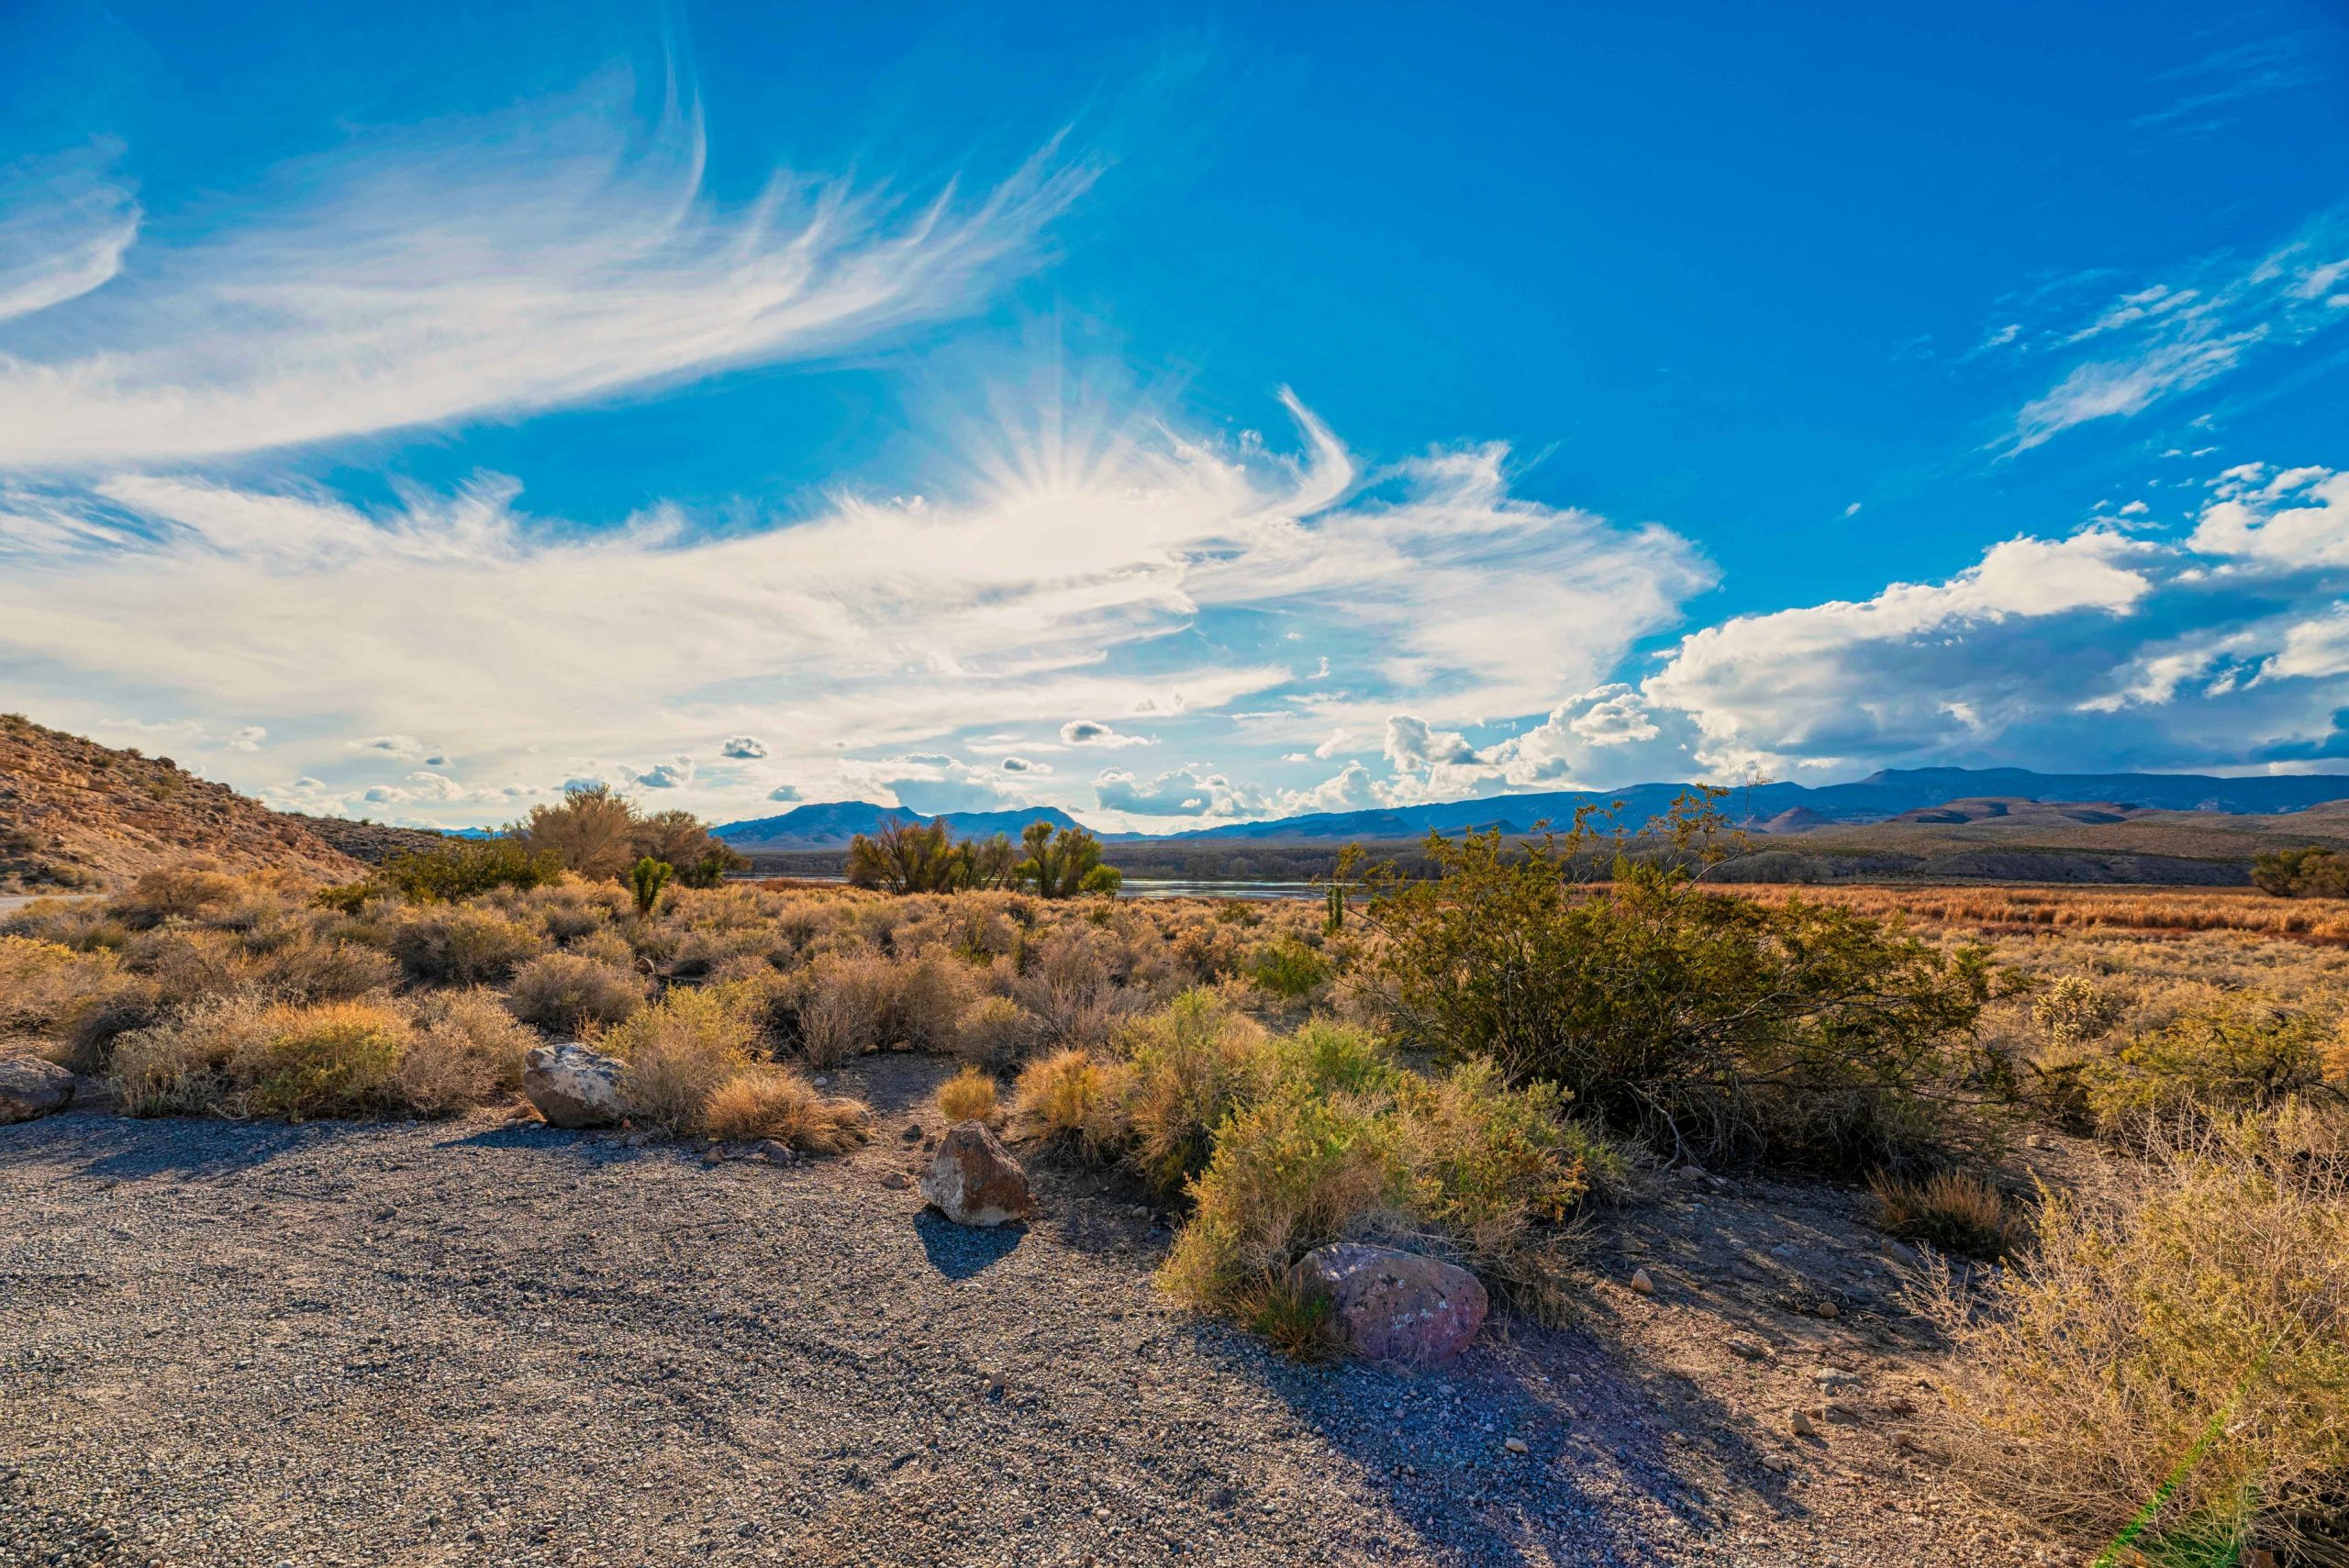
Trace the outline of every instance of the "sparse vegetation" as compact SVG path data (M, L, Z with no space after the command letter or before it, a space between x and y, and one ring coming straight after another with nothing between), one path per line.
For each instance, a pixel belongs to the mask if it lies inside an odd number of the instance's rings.
M950 1123L975 1120L991 1123L996 1119L997 1086L992 1076L975 1067L966 1066L939 1089L937 1099L941 1114Z
M1946 1169L1918 1182L1880 1172L1870 1179L1869 1190L1876 1204L1878 1226L1886 1234L1970 1258L1996 1262L2015 1249L2021 1229L2006 1198L1994 1183L1980 1174Z

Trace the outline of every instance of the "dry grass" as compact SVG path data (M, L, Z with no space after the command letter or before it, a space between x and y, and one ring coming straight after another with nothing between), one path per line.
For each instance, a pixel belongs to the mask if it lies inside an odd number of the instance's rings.
M872 1129L871 1112L861 1101L820 1094L801 1074L785 1069L771 1068L739 1073L719 1084L704 1102L701 1126L710 1135L732 1141L771 1138L807 1153L833 1154L869 1141Z
M627 1062L621 1090L634 1118L676 1136L699 1129L706 1104L719 1088L750 1066L757 1041L756 1027L724 995L708 990L674 990L659 1004L643 1009L592 1040L596 1049Z
M554 952L531 960L514 974L507 1003L516 1018L568 1037L620 1023L645 1005L651 986L648 979L631 969L570 952Z
M2281 899L2249 889L2099 888L2041 887L1990 884L1957 886L1805 886L1801 895L1807 900L1835 903L1875 917L1906 914L1914 923L1999 935L2042 930L2111 929L2173 933L2230 931L2333 945L2349 945L2349 900Z
M2027 1252L1978 1294L1957 1287L1945 1269L1932 1271L1919 1298L1954 1342L1946 1434L1957 1470L1983 1494L2087 1546L2106 1542L2153 1502L2154 1537L2204 1551L2195 1561L2231 1562L2242 1545L2291 1553L2311 1534L2349 1529L2341 1480L2349 1473L2349 1174L2338 1127L2298 1113L2235 1120L2186 1146L2158 1151L2141 1192L2105 1204L2047 1194Z
M974 1120L991 1124L997 1120L997 1088L994 1077L974 1066L967 1066L938 1089L937 1101L941 1117L950 1124Z
M1072 1047L1031 1062L1022 1071L1013 1090L1012 1126L1019 1137L1055 1142L1089 1159L1099 1159L1127 1140L1122 1089L1130 1070L1106 1064L1088 1051Z
M1946 1170L1917 1182L1879 1172L1868 1184L1876 1203L1877 1228L1894 1238L1928 1244L1943 1251L1993 1262L2015 1251L2025 1229L1995 1183L1977 1174Z

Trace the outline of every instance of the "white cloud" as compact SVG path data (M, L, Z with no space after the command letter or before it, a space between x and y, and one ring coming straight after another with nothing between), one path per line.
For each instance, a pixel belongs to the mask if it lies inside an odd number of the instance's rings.
M664 790L683 787L692 783L696 771L695 760L688 756L679 756L669 762L658 764L640 773L634 775L633 782L641 787Z
M724 758L742 760L763 759L768 755L767 749L762 741L751 736L740 735L728 739L720 751Z
M1077 719L1064 722L1058 732L1063 743L1074 746L1091 746L1113 749L1151 744L1149 738L1123 733L1108 725L1087 719Z
M2079 343L2110 341L2116 346L2103 357L2074 365L2049 391L2023 406L2002 446L2010 454L2039 446L2065 430L2101 418L2133 416L2169 397L2204 384L2232 371L2258 345L2300 341L2349 317L2323 298L2329 281L2349 266L2349 214L2332 212L2321 217L2298 237L2250 264L2223 258L2204 265L2192 282L2152 284L2111 299L2083 325L2044 333L2043 342L2054 352Z
M734 365L824 353L906 322L969 307L1004 273L1028 262L1039 231L1086 185L1090 172L1047 153L975 202L947 194L910 210L841 185L811 185L779 177L748 207L724 208L703 190L705 148L696 115L674 112L630 135L629 83L615 80L483 121L440 120L416 128L355 131L338 150L295 164L170 244L150 239L108 288L138 215L117 188L85 175L77 193L10 217L0 229L0 303L46 306L42 352L0 353L0 462L23 467L163 461L239 452L490 414L548 407Z
M1461 766L1477 763L1482 760L1475 747L1459 732L1433 729L1425 720L1410 714L1391 715L1386 724L1383 753L1397 771L1415 772L1436 766Z
M2014 651L1998 645L2015 625L2085 617L2097 623L2129 614L2154 587L2144 569L2156 547L2100 528L2054 541L2021 537L1990 548L1979 563L1940 584L1893 584L1874 597L1738 617L1685 637L1661 670L1642 683L1640 695L1650 706L1679 709L1694 719L1703 738L1698 759L1720 773L1754 762L1784 768L1802 759L1932 746L1949 734L1954 703L2002 722L2015 714L2065 706L2065 684L2080 678L2080 666L2035 631L2033 646ZM2084 651L2100 669L2110 663L2099 631Z
M1202 764L1195 763L1144 780L1123 769L1104 770L1093 782L1098 805L1108 810L1141 817L1236 817L1260 813L1267 804L1261 792L1239 784Z
M262 726L245 726L234 730L223 743L228 750L244 752L257 751L269 734Z
M424 752L423 744L412 736L402 734L387 734L350 740L347 746L355 751L376 752L403 760L412 760L421 757Z
M2214 490L2214 499L2201 511L2188 542L2194 551L2249 565L2289 569L2349 565L2349 473L2308 466L2283 471L2267 479L2265 466L2248 463L2228 471Z
M142 215L128 188L107 172L118 149L103 143L56 157L21 160L0 167L0 322L55 307L98 289L117 276L124 254L137 236Z
M1346 812L1374 808L1385 804L1378 783L1361 762L1348 762L1341 771L1308 791L1283 791L1277 805L1281 815Z
M800 802L804 797L799 788L790 784L782 784L774 786L766 796L768 800L777 802Z

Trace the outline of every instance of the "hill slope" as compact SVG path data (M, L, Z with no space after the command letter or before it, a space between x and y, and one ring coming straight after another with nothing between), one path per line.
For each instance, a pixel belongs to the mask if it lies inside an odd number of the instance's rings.
M1073 817L1056 807L1038 807L1009 811L948 813L932 819L913 812L861 802L808 804L779 816L725 824L711 829L714 835L740 851L770 851L844 848L856 834L874 835L889 822L944 821L958 838L985 838L1000 832L1016 840L1029 824L1041 818L1059 828L1081 827Z
M198 779L167 760L112 749L11 716L0 716L0 890L45 891L101 887L126 880L154 867L194 857L207 858L231 872L279 867L333 880L355 879L364 868L303 825L218 784Z

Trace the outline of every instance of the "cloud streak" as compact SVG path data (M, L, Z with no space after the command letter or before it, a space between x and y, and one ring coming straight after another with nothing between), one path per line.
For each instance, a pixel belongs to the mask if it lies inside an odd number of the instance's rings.
M41 312L0 336L0 464L29 469L191 460L556 406L736 366L822 354L908 322L968 309L1004 275L1033 261L1041 230L1087 186L1093 169L1051 148L995 188L969 200L951 185L925 204L778 174L755 201L729 206L706 189L704 135L692 111L672 111L631 132L623 83L602 83L560 104L535 103L494 119L354 134L348 147L288 168L243 203L139 243L130 273L117 278L138 219L125 195L91 173L47 178L51 197L0 223L0 316Z

